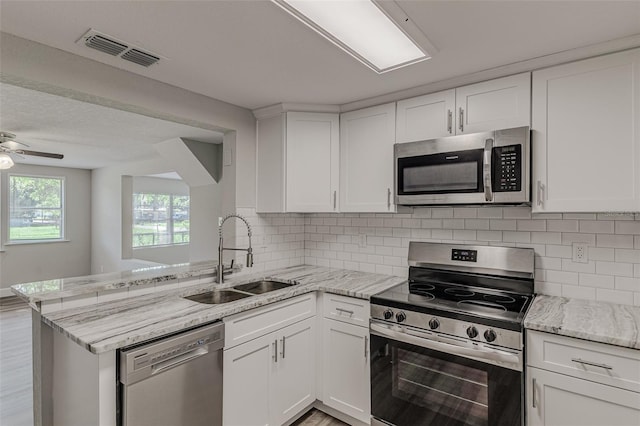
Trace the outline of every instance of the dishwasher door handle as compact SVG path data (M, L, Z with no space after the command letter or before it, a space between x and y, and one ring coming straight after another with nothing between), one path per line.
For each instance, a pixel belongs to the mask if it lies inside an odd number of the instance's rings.
M187 362L205 355L209 353L208 347L201 347L188 352L187 352L175 357L170 359L164 360L152 366L151 373L150 375L152 376L166 370Z

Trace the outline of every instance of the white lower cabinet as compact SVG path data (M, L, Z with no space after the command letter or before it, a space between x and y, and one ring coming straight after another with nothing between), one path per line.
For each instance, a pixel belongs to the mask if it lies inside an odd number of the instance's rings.
M316 298L314 292L280 302L247 311L225 318L225 337L226 345L223 356L223 425L228 426L250 426L265 425L278 426L284 424L316 400Z
M640 351L541 332L527 330L526 408L527 426L640 426Z
M640 394L635 392L555 373L540 369L530 367L526 370L528 375L527 386L528 426L636 426L640 425Z
M369 329L331 319L323 318L323 354L324 366L323 403L328 406L366 423L370 423L370 385L369 362Z

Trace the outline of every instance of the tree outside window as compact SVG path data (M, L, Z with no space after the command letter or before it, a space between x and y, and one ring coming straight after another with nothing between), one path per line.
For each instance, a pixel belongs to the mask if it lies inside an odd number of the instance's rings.
M63 200L64 178L10 175L9 180L9 241L58 240L63 239Z
M190 201L188 196L170 194L136 193L133 196L133 248L141 247L158 246L189 243L189 209Z

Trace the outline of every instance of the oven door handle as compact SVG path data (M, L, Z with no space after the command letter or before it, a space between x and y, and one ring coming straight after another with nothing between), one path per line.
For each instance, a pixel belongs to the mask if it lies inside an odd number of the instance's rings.
M509 352L501 350L483 347L467 347L435 340L430 337L423 337L419 335L419 331L405 329L404 332L392 330L389 325L376 322L372 320L370 324L370 330L372 334L421 347L477 360L484 361L518 371L522 371L522 363L521 354Z

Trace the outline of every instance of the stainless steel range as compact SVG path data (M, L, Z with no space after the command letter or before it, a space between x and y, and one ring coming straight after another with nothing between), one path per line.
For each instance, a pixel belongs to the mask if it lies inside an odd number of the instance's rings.
M409 249L409 281L371 297L371 389L372 425L495 426L524 425L523 385L523 319L534 295L534 253L532 249L411 242Z

